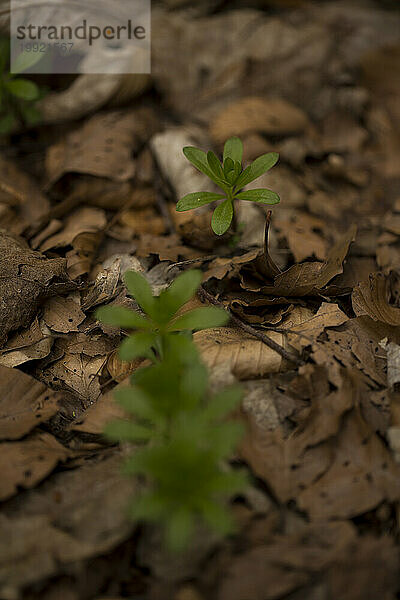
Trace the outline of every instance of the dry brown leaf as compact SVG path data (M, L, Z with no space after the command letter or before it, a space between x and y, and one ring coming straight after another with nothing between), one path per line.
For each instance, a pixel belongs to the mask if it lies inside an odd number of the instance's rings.
M318 397L314 392L310 409L298 428L287 439L280 428L270 431L257 425L254 416L248 416L249 424L249 430L241 449L241 454L256 475L264 479L273 490L280 501L285 502L297 498L302 489L307 488L326 471L331 463L333 450L332 441L340 430L343 415L352 408L353 400L353 390L351 385L342 385L341 389L327 395L322 388Z
M283 360L281 356L261 341L238 329L226 327L200 331L194 334L194 340L206 365L211 369L222 363L229 364L232 372L238 379L249 379L280 371L283 366ZM285 345L284 335L274 332L268 332L268 336L279 345Z
M151 207L140 210L137 209L133 210L127 210L121 213L119 220L120 224L131 229L134 235L147 234L158 236L165 232L165 219L160 215Z
M42 242L40 248L43 252L53 249L72 246L72 250L68 251L66 255L68 272L71 278L75 279L81 275L86 273L90 270L93 259L107 223L105 211L97 208L84 206L71 213L65 220L63 229Z
M65 139L49 149L46 159L46 168L48 176L48 187L52 186L58 179L66 173L83 173L113 179L119 181L126 181L134 175L135 165L131 157L132 150L149 137L155 128L154 116L151 110L144 109L131 112L113 112L97 114L84 123L80 128L68 134Z
M29 226L36 224L47 215L49 208L49 201L40 190L34 179L30 177L27 173L22 172L14 163L0 156L0 203L7 207L17 208L18 215L10 224L8 231L15 234L20 234Z
M301 492L298 497L298 503L300 508L308 513L312 519L329 519L352 518L371 510L385 500L390 502L397 501L400 496L400 468L396 466L390 454L380 438L370 428L365 422L358 411L354 411L344 419L341 430L335 445L334 459L326 472L307 489Z
M386 350L387 356L387 383L389 388L393 389L400 384L400 346L392 342L388 342L386 338L380 342L380 346Z
M225 107L221 111L212 121L210 125L210 135L218 144L233 136L241 136L249 133L260 132L270 135L288 135L302 132L308 126L308 118L302 110L282 98L275 98L247 97L233 103Z
M51 332L42 320L35 318L30 327L17 333L9 339L0 352L0 364L6 367L13 368L32 360L38 360L44 358L49 355L53 344L53 340Z
M122 418L126 416L126 414L120 406L115 402L114 395L115 390L121 388L118 386L110 392L100 397L94 405L89 407L79 418L78 420L69 426L69 430L98 435L103 435L105 425L114 420ZM127 379L125 383L119 385L127 385L130 383Z
M305 259L313 256L320 260L325 260L326 256L326 240L318 232L324 232L326 228L325 222L323 220L303 212L296 211L288 216L282 215L282 217L278 211L273 226L277 229L279 238L285 238L294 258L295 262L300 262Z
M394 306L389 304L388 293L388 289L389 281L383 273L370 274L369 281L360 282L357 287L353 290L352 299L353 309L357 316L367 315L376 321L395 326L400 326L400 308Z
M97 401L101 393L99 378L102 370L106 362L106 356L89 356L83 353L75 353L67 352L62 358L50 364L43 372L43 376L44 380L50 382L58 388L71 391L80 398L84 405L94 404Z
M357 124L355 120L347 112L341 111L336 111L324 119L321 143L323 151L328 152L346 153L359 151L368 138L368 133L366 129Z
M1 274L0 287L1 308L0 315L0 347L5 343L8 333L18 328L28 326L41 301L66 289L72 289L74 286L67 276L65 259L47 259L43 254L31 250L23 239L13 236L4 231L0 231L0 270Z
M340 309L337 305L323 302L318 310L316 314L306 315L299 324L295 322L295 312L302 309L299 307L295 307L290 315L286 318L282 327L289 330L287 337L290 344L300 350L302 348L315 342L319 335L323 332L325 328L338 326L346 322L349 318Z
M60 461L64 461L72 454L69 450L63 446L51 435L47 433L41 433L30 437L22 441L8 442L2 442L0 445L0 471L2 474L0 481L0 500L4 500L14 495L17 491L19 486L26 488L32 487L47 476Z
M349 523L339 521L303 525L298 532L285 535L274 535L267 544L259 545L241 554L231 556L217 596L218 600L278 600L304 586L304 595L295 596L303 599L326 597L344 600L362 600L368 598L391 598L397 586L397 569L398 553L391 539L386 536L377 539L371 535L358 536L355 527ZM316 593L310 596L310 588L306 585L315 581L323 581L322 596L320 586L316 586Z
M57 298L52 298L44 304L43 320L50 329L57 332L66 333L78 331L78 326L83 322L86 317L75 300L71 297L55 297Z
M386 354L379 344L384 337L392 337L396 334L393 328L373 321L368 317L360 317L347 321L339 330L331 329L326 331L327 341L320 341L313 346L312 358L318 364L329 367L329 378L333 384L337 385L341 365L350 368L355 368L362 372L369 378L382 386L386 386L387 382L386 368L387 364Z
M117 454L99 462L89 463L80 468L56 474L39 488L26 493L23 498L17 498L12 511L8 514L3 513L0 518L0 597L6 589L18 590L28 585L64 571L65 565L76 564L80 560L108 552L130 535L133 525L127 514L126 509L130 498L136 487L134 479L125 477L120 474L121 456ZM10 562L14 566L10 570Z
M0 367L0 439L7 440L16 440L25 435L37 425L46 421L57 412L58 396L41 383L35 380L30 376L18 370Z
M347 254L351 242L355 239L356 227L352 226L341 238L328 253L326 261L322 263L316 262L307 262L294 265L274 278L274 285L260 286L254 286L254 292L259 290L268 295L281 296L297 296L318 295L336 275L342 273L343 269L342 264Z
M201 254L201 250L193 249L188 246L183 245L181 239L175 233L167 236L158 237L148 234L140 235L140 236L136 243L137 249L136 254L140 257L147 257L152 254L157 255L161 261L167 260L175 262L181 259L197 259Z

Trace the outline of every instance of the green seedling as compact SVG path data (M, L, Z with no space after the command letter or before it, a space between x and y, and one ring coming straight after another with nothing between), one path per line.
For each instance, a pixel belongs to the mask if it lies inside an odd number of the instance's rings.
M201 272L197 270L190 270L177 277L172 284L157 297L153 296L151 287L144 276L134 271L126 272L125 277L125 282L130 293L145 314L144 316L135 311L123 307L113 306L100 307L96 314L97 318L108 325L116 326L133 331L122 343L119 351L121 359L128 361L140 357L148 358L154 362L163 359L170 338L178 333L200 330L225 325L230 316L223 310L217 307L202 307L191 310L179 316L177 314L180 308L191 299L200 285L202 276Z
M106 323L135 331L122 344L121 357L128 360L138 356L148 356L152 361L151 365L138 369L131 377L131 385L120 387L115 394L116 400L125 410L128 417L108 424L105 433L112 441L130 443L133 447L132 454L125 460L124 471L127 475L140 476L145 485L132 502L129 515L135 520L147 521L163 527L169 550L182 551L201 522L224 536L235 529L226 504L227 499L245 488L247 480L243 472L229 469L228 461L243 432L239 423L226 420L227 415L236 408L241 398L241 389L236 385L210 396L207 371L191 338L192 331L226 324L228 316L225 310L205 307L192 310L178 316L177 311L193 296L201 282L201 271L189 271L179 276L159 297L153 296L151 287L143 276L135 272L127 272L125 279L129 291L146 315L120 307L103 307L97 311L97 317Z
M9 38L2 38L0 41L0 134L6 134L10 132L19 125L33 125L38 122L40 118L40 114L35 105L37 101L44 96L44 90L40 88L36 83L18 74L31 66L40 59L41 53L23 53L18 57L13 66L14 74L8 73L9 57Z
M259 177L273 167L278 160L279 155L273 151L259 157L243 170L242 166L243 144L239 137L232 137L225 142L222 164L212 151L206 153L196 147L184 147L183 152L186 158L200 171L209 177L223 192L222 194L203 191L188 194L177 202L176 211L183 211L190 210L217 201L222 200L215 209L212 216L211 225L214 232L218 235L223 235L229 228L234 219L235 199L250 201L268 205L275 204L280 201L278 194L268 189L263 188L241 191L245 186Z

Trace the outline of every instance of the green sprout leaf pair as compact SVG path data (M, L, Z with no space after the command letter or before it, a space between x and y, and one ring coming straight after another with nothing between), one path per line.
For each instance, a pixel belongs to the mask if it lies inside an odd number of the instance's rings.
M273 151L259 157L243 170L242 166L243 144L239 137L232 137L225 142L222 164L212 151L206 152L194 147L185 147L183 151L184 155L197 169L203 173L222 190L223 194L203 191L188 194L178 201L176 208L179 212L194 209L219 200L223 201L215 208L212 218L211 225L214 232L218 235L222 235L229 229L234 217L234 200L237 199L272 205L280 201L278 194L270 190L264 188L241 191L244 187L272 168L278 160L279 155Z
M159 358L163 357L170 338L178 333L205 329L225 325L229 318L227 312L217 307L200 307L179 315L177 313L192 297L200 286L202 275L199 270L190 270L177 277L170 286L157 297L153 296L152 290L150 285L144 276L137 272L133 271L125 273L125 282L131 295L144 312L145 316L127 308L118 306L105 306L97 310L96 317L106 324L134 331L122 343L119 350L121 359L129 361L139 357L149 358L154 362Z

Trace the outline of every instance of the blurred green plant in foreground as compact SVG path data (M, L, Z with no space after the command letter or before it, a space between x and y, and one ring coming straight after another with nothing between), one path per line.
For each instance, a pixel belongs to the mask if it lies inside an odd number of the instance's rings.
M152 361L150 366L139 368L131 377L131 385L117 390L114 397L131 418L112 422L107 427L105 433L112 441L133 443L132 453L123 466L126 474L143 476L146 482L145 491L133 501L130 513L135 520L144 520L163 525L168 546L174 552L184 549L199 522L207 523L213 530L225 535L233 531L233 523L225 501L245 488L246 478L242 471L233 470L227 462L243 433L240 423L225 418L239 405L242 390L236 385L210 396L207 369L201 361L192 339L192 331L225 325L229 318L225 310L215 307L200 307L178 315L178 311L196 292L201 282L201 271L191 270L180 275L159 297L154 297L148 281L137 272L126 272L125 281L129 291L146 316L122 307L106 306L97 310L96 317L104 323L133 331L121 344L120 355L124 361L144 356Z
M40 60L42 55L38 52L22 52L13 63L13 74L9 73L10 50L9 46L10 44L9 38L0 38L0 135L9 133L19 126L35 125L40 119L40 113L36 107L36 102L45 95L45 90L29 79L18 75Z

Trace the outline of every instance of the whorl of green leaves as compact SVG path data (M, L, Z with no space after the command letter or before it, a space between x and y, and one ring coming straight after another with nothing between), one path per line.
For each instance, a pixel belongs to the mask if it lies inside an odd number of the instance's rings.
M104 433L115 442L129 442L135 445L124 466L125 474L143 476L147 483L145 492L133 500L130 512L133 519L154 522L164 527L168 546L171 550L181 550L186 546L198 523L202 521L221 534L227 534L234 529L225 501L245 487L246 479L241 471L229 470L224 464L232 453L242 434L241 425L225 418L240 403L241 389L235 386L226 389L213 396L209 395L207 370L201 361L190 335L192 331L225 325L229 317L223 309L212 307L201 307L176 315L182 306L194 295L201 282L201 272L192 270L181 275L158 297L153 296L151 288L146 279L137 272L128 272L125 276L126 286L146 316L122 307L108 306L98 309L96 316L104 323L132 331L120 347L121 359L130 360L139 356L149 358L152 364L137 370L131 377L131 385L117 389L114 396L130 418L109 423Z
M277 204L280 200L278 194L270 190L264 188L240 191L245 186L259 177L273 167L278 160L279 155L273 151L259 157L243 170L242 166L243 144L239 137L232 137L225 142L222 165L212 150L207 153L195 147L187 147L183 148L184 155L197 169L203 173L222 190L223 194L200 191L188 194L178 201L176 211L187 211L219 200L223 200L214 210L211 223L213 231L218 235L224 234L229 228L233 219L235 199L244 200L265 204Z

